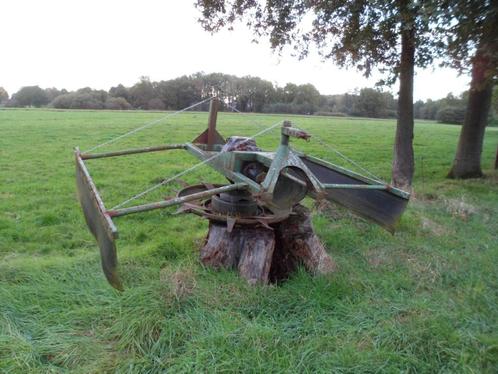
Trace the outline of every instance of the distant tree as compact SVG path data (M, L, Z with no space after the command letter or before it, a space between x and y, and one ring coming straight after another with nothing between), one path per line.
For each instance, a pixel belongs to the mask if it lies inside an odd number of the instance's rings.
M149 101L156 97L156 92L154 86L148 77L143 76L138 83L131 87L129 91L130 97L129 99L134 108L143 109L147 109L147 105Z
M453 0L447 4L449 8L446 31L449 40L448 51L452 59L452 65L462 71L467 71L471 65L471 80L465 119L462 127L454 160L448 175L449 178L471 178L484 176L481 169L481 156L484 136L491 104L493 88L498 75L498 0Z
M119 86L112 87L110 88L109 93L110 96L116 98L120 97L123 98L128 101L130 97L130 95L129 91L126 87L121 84L117 85Z
M358 99L358 95L350 93L346 93L344 94L339 96L337 102L337 111L340 112L345 113L349 115L353 115L354 109L356 105L356 103Z
M417 100L414 104L414 118L422 119L424 117L422 116L424 105L425 105L424 101L420 100Z
M191 77L187 76L183 76L172 81L175 88L176 96L176 109L179 109L187 107L201 100L202 98L200 90L199 82Z
M272 83L258 77L246 76L241 78L239 90L237 94L238 110L245 112L262 112L264 105L271 102L275 95L275 90Z
M386 96L381 92L377 90L370 88L362 88L360 92L358 99L355 106L355 115L374 118L384 117L387 113L387 105Z
M298 88L297 84L291 83L287 83L283 88L283 102L286 103L290 103L294 102L295 99L297 94Z
M2 87L0 87L0 105L5 103L9 98L9 95L7 91Z
M17 106L24 107L31 106L36 107L40 107L49 103L49 99L45 91L38 86L27 86L22 88L13 95Z
M68 91L64 89L60 90L56 88L47 88L43 90L45 91L48 101L48 102L52 102L57 96L68 93Z
M332 113L330 112L338 112L338 104L341 95L321 95L320 102L320 111Z
M231 75L220 73L212 73L208 74L198 73L190 78L197 82L197 87L200 91L201 97L218 96L222 102L227 101L232 104L234 104L236 96L240 87L238 84L244 78L238 78Z
M320 94L318 90L311 84L303 84L298 86L297 87L293 102L296 104L306 104L310 107L309 112L314 112L318 106L320 102Z
M434 101L430 99L428 99L425 106L424 111L424 116L423 118L431 120L435 120L437 112L440 108L440 105L438 101Z

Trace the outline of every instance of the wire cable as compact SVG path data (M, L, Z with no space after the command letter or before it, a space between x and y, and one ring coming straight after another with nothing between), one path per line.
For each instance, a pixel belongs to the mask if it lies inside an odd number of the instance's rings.
M147 123L142 126L128 132L124 134L118 136L103 143L97 145L83 152L84 153L88 153L93 151L104 146L115 142L123 138L138 132L144 129L152 126L168 118L172 117L202 104L214 98L210 97L205 99L190 106L177 111L173 113L169 113L162 117Z

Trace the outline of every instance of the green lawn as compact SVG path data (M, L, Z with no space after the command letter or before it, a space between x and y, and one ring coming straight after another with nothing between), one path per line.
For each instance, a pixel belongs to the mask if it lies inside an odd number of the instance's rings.
M498 141L498 128L488 128L482 160L488 178L482 180L454 181L445 179L455 151L460 127L426 122L417 123L414 142L416 153L415 194L394 236L341 210L314 212L315 229L338 264L339 272L329 276L313 277L302 271L282 285L250 287L232 271L213 271L200 266L197 252L207 231L207 223L193 215L172 215L174 209L116 219L119 231L118 256L127 291L119 294L108 285L102 273L96 244L87 229L76 198L72 149L78 145L84 150L163 115L159 113L84 111L0 110L0 372L15 373L44 372L210 372L214 371L245 372L498 372L498 174L491 169ZM395 121L342 118L290 116L296 126L313 132L382 178L389 179ZM89 161L90 170L109 207L198 161L184 152L159 153ZM185 113L119 142L104 150L189 141L205 128L207 113ZM219 131L224 135L251 135L287 117L281 116L219 114ZM293 141L296 148L346 166L332 151L314 142ZM201 168L182 179L189 183L224 180L210 169ZM257 139L259 146L272 150L279 141L278 129ZM140 201L152 201L173 193L180 185L172 185Z

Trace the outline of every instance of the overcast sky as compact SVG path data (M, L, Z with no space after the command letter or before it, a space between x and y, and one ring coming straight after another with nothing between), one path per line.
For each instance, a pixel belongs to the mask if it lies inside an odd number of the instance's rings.
M190 0L0 0L1 49L0 66L0 86L5 87L10 94L27 85L63 88L70 90L88 86L105 90L120 83L129 86L135 83L140 76L148 76L153 80L165 80L199 71L258 76L281 85L290 82L299 84L312 82L322 94L335 94L349 92L357 88L374 86L376 78L367 79L352 69L339 69L330 62L322 62L316 55L301 61L287 54L279 56L271 51L265 39L258 44L251 43L252 35L250 31L242 27L212 35L202 30L197 20L199 14ZM458 94L467 88L469 77L459 76L454 70L437 68L417 72L415 83L415 99L440 98L451 92Z

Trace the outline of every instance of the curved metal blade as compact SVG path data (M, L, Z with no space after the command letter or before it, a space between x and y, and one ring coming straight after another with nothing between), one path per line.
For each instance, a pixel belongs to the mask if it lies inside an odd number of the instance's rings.
M393 189L391 190L355 189L335 189L327 190L326 194L326 198L345 207L360 216L374 222L383 227L390 232L393 233L398 222L408 203L409 199L405 197L403 191ZM353 173L346 173L338 168L334 168L333 165L326 164L317 159L311 159L311 157L300 157L303 162L320 182L326 184L369 184L366 178L359 176L354 177Z
M117 258L115 240L118 236L117 230L111 219L107 214L103 203L83 161L80 156L78 151L75 152L76 160L76 182L80 204L82 208L87 225L97 242L100 249L101 261L103 271L109 283L115 288L119 290L124 290L117 270Z

